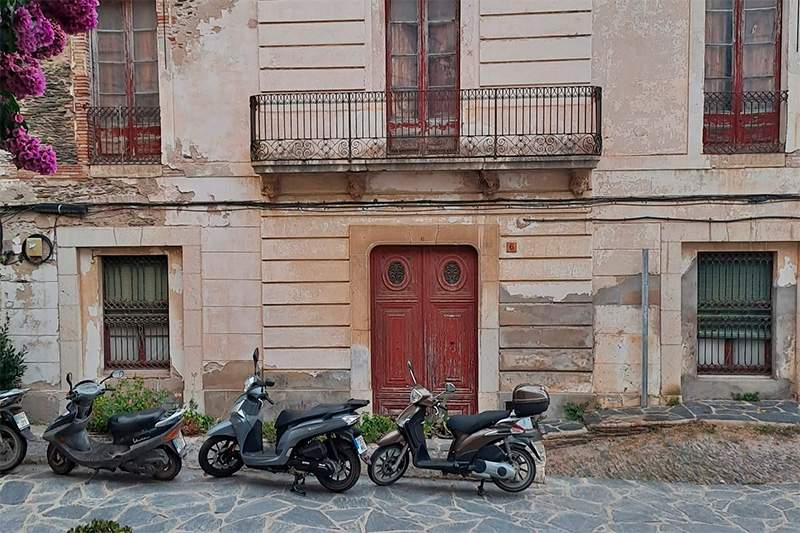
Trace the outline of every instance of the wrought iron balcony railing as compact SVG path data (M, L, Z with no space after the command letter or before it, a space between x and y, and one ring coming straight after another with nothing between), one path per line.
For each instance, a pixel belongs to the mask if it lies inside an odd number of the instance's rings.
M785 147L784 133L782 125L786 123L786 103L788 99L788 91L774 92L706 92L704 100L704 152L711 154L763 153L779 153L784 151Z
M161 164L161 131L160 108L130 107L91 107L88 113L90 140L90 164Z
M362 161L434 158L517 158L573 156L599 156L601 152L601 88L588 86L565 86L485 89L387 92L298 93L264 94L251 97L251 156L253 161L263 163L278 162Z

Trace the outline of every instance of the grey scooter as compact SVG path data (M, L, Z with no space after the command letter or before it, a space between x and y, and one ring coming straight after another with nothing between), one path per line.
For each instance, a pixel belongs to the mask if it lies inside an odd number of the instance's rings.
M23 461L27 451L27 440L33 440L33 436L29 429L30 423L25 413L19 404L23 395L31 389L14 389L7 391L0 391L0 474L4 474L14 469Z
M98 383L90 380L82 381L73 387L71 373L67 374L67 381L70 387L66 412L54 421L46 430L42 438L49 442L47 453L48 464L56 474L68 475L77 464L95 470L92 477L102 469L114 471L118 468L131 473L150 475L160 481L170 481L180 472L186 443L181 433L184 410L180 409L169 413L160 408L128 413L116 414L109 419L108 426L113 438L111 443L99 442L89 438L86 428L92 413L94 400L110 389L102 385L110 378L120 379L124 374L121 370L117 370Z
M300 488L308 473L312 473L325 488L333 492L348 491L358 480L361 468L359 457L368 462L367 449L361 431L354 426L360 417L355 411L368 405L370 401L350 399L347 403L335 405L320 405L308 411L282 411L276 421L277 437L275 451L264 451L262 433L263 416L261 412L264 402L274 403L265 390L275 384L271 379L260 377L258 370L259 350L253 352L254 374L246 380L243 393L237 398L231 411L230 419L215 426L208 431L206 440L199 452L199 463L206 473L216 477L228 477L244 466L272 472L293 472L295 476L292 492L306 494Z

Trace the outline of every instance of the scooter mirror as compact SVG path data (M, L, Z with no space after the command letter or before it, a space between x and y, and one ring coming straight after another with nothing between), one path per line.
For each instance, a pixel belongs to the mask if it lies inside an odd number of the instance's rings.
M111 377L114 379L119 379L123 377L124 375L124 371L120 370L116 370L112 372Z
M409 370L413 372L412 363L409 361L407 361L407 366Z
M73 387L72 376L71 372L68 372L66 376L66 381L68 384L71 391Z
M413 371L412 363L409 361L408 360L407 365L411 375L414 385L417 385L417 382L414 374Z
M455 385L449 382L447 383L446 384L445 389L447 393L453 393L457 390L456 389Z
M260 349L256 348L253 353L253 356L252 356L254 363L257 363L259 359L259 350Z

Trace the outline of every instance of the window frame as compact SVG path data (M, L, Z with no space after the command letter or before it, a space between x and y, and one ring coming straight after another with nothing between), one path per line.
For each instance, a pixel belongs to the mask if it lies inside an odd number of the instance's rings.
M100 282L100 298L102 310L102 327L103 357L104 369L158 370L169 369L172 363L171 342L169 265L169 256L165 253L158 253L142 255L134 254L126 254L104 253L97 256L100 260L99 278ZM132 305L128 308L121 307L112 312L108 309L108 286L106 281L107 269L111 263L137 262L143 262L148 260L159 263L162 288L166 290L162 300L154 300L160 304L153 307L162 307L158 313L136 313L136 305ZM134 326L139 328L137 336L118 336L118 338L135 339L137 347L135 360L120 360L112 357L112 337L109 322L114 322L109 318L114 315L125 317L159 317L165 324L149 324ZM165 327L166 333L154 336L162 338L163 348L166 353L166 359L148 359L146 339L153 338L142 331L143 327Z
M454 84L452 88L441 86L430 89L429 59L436 55L451 55L450 53L428 54L429 26L440 21L430 21L428 10L430 0L416 0L417 4L417 80L416 89L406 88L393 88L392 83L392 50L392 25L399 23L392 20L391 14L392 0L384 0L385 24L385 37L384 48L385 54L387 141L389 153L418 153L422 155L430 153L453 153L458 151L460 131L461 49L461 1L451 0L454 7L454 48L453 52L455 71L453 75ZM442 117L431 117L430 107L435 98L440 106L451 106L449 115ZM403 114L398 118L395 108L414 103L416 107L415 116ZM435 96L431 97L431 90Z
M695 337L697 353L695 360L698 375L704 376L725 375L756 375L771 376L773 371L775 328L775 251L704 251L697 254L697 308ZM735 343L740 342L748 343L764 341L763 364L736 364L734 359ZM701 363L701 345L705 340L714 341L723 341L722 363ZM702 265L704 261L722 263L724 267L718 267L718 272L724 272L729 276L734 273L736 277L711 279L717 286L706 287L702 275ZM737 272L734 266L737 262L749 263L760 262L768 266L763 279L742 277L746 270L741 269ZM703 293L722 291L738 291L739 298L719 299L715 305L710 304L703 309ZM768 306L760 305L757 299L746 299L748 289L753 296L754 285L746 282L761 283L761 289L768 293ZM761 327L761 335L746 334L742 336L739 332L748 329L758 330L757 320L768 323ZM717 329L716 333L704 334L704 330ZM712 343L711 361L715 358ZM747 317L753 322L748 324ZM751 351L751 363L754 355ZM748 350L745 346L745 357ZM744 286L744 294L740 291Z
M90 145L90 164L161 164L162 157L160 104L161 100L161 66L158 34L159 20L159 9L157 0L112 0L121 6L123 18L121 30L104 30L97 28L90 33L90 106L88 114ZM105 31L123 33L123 62L125 73L125 106L102 106L101 77L101 63L114 63L100 61L99 50L99 34ZM136 92L136 62L155 64L155 73L156 92ZM135 57L135 33L144 31L152 32L155 58L137 62ZM151 30L137 30L134 26L134 6L137 2L151 4L155 18L155 27ZM156 106L136 106L137 95L155 95Z
M733 7L732 13L731 76L713 79L730 79L731 91L706 91L706 81L710 79L707 62L704 58L704 153L765 152L780 151L781 127L781 107L783 98L781 94L782 64L783 0L776 0L775 10L774 57L772 68L773 86L770 91L744 91L745 67L745 5L748 0L731 0ZM722 46L727 43L709 43L709 0L706 0L704 32L705 39L704 54L708 53L709 47Z

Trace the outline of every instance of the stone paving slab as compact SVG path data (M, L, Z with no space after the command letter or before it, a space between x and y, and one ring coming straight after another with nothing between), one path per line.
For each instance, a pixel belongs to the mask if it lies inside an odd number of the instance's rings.
M534 486L520 494L509 494L487 484L487 496L478 496L475 483L404 479L390 487L377 487L364 478L346 494L331 494L309 479L307 498L289 493L290 477L242 471L229 479L205 478L198 470L184 470L173 482L163 483L124 473L102 473L88 485L89 470L78 468L68 477L57 476L44 466L25 466L0 480L0 530L12 532L65 533L68 529L96 518L111 519L133 527L135 533L183 531L258 532L263 531L287 533L332 531L359 532L405 531L438 533L453 532L637 532L797 532L800 516L800 484L748 486L709 486L551 477L546 485Z

